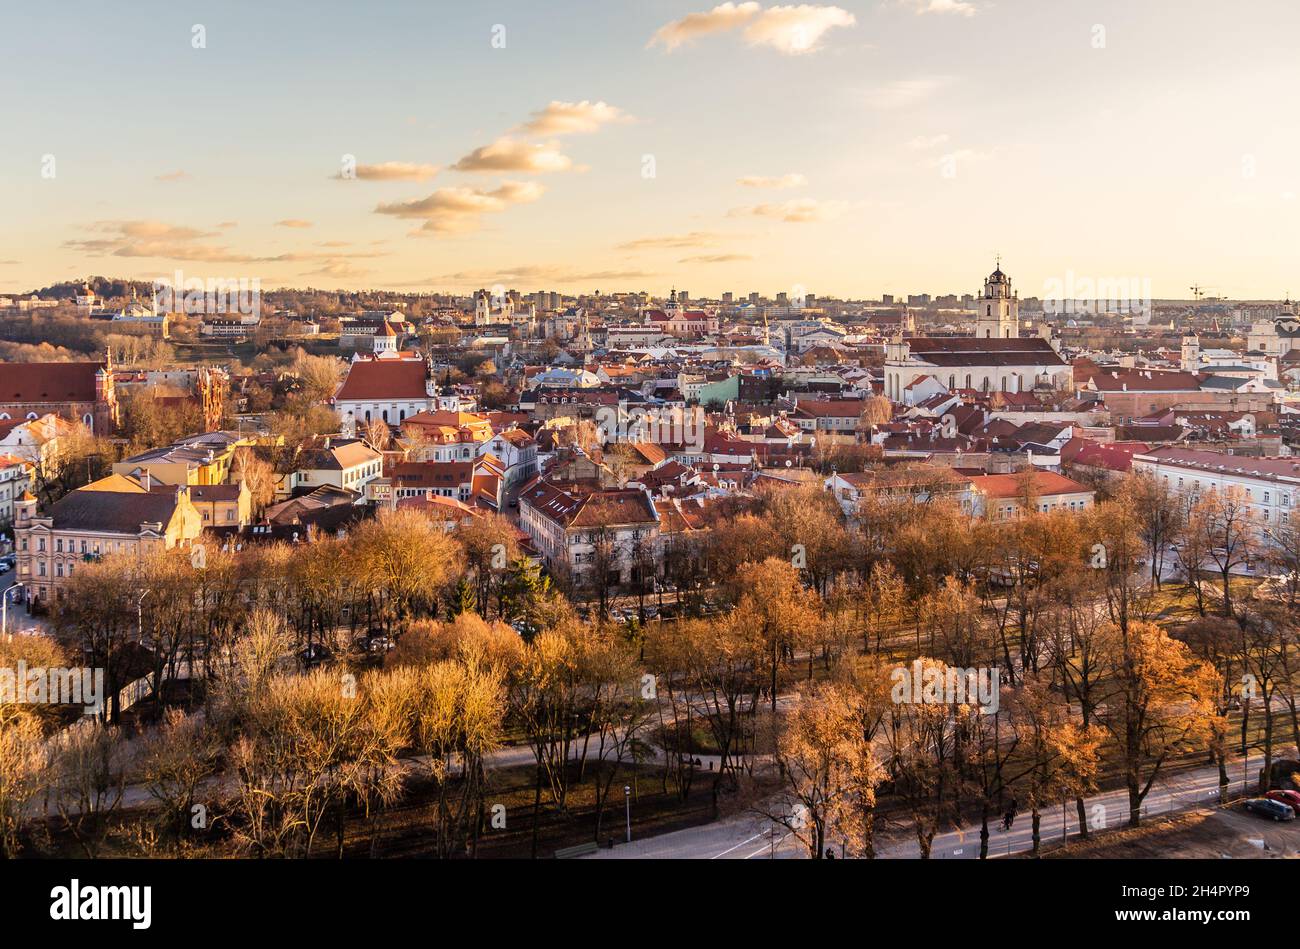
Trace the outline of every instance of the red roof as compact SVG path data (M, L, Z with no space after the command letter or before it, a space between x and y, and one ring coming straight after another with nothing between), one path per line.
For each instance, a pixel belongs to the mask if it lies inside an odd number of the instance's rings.
M0 363L0 403L81 402L96 402L95 375L106 364L99 362L64 362L60 363Z
M423 360L361 360L351 364L347 377L335 396L335 401L376 401L380 400L425 399L429 398L426 386L426 368Z

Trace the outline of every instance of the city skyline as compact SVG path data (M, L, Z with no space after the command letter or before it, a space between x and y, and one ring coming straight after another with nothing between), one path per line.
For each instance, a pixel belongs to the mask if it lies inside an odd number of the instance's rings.
M509 2L471 9L392 3L379 15L331 3L310 18L295 10L143 4L131 15L74 3L71 31L36 9L8 13L5 85L25 92L0 104L0 118L19 144L0 157L8 227L0 238L0 294L98 274L144 279L171 275L257 277L265 286L465 292L484 286L604 293L688 287L695 297L807 291L861 299L911 292L969 293L999 252L1027 298L1066 278L1149 280L1154 298L1187 299L1191 283L1235 299L1277 299L1288 293L1286 223L1300 187L1288 166L1296 131L1270 123L1270 101L1298 77L1282 42L1297 11L1280 2L1256 3L1268 17L1222 21L1215 3L1091 4L1085 15L1020 1L919 0L791 6L672 1L632 5L569 2L544 11Z

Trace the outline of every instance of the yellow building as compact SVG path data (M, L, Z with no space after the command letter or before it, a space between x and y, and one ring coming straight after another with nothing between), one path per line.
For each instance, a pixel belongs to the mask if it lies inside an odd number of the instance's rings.
M160 545L167 549L186 545L200 536L204 525L202 516L190 500L190 486L145 483L134 478L114 474L65 495L44 514L38 513L36 498L26 492L15 505L15 539L17 554L17 580L24 584L28 602L45 602L62 596L62 589L81 564L111 554L139 555Z

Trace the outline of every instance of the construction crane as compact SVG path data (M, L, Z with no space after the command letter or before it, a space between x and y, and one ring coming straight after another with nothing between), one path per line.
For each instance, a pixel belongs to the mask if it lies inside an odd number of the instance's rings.
M1204 288L1195 284L1188 288L1192 291L1194 300L1199 301L1204 295Z

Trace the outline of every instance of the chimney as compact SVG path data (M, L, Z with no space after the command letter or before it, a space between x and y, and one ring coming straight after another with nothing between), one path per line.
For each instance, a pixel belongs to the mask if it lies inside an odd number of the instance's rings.
M151 475L149 470L145 469L143 477L143 486L146 492L151 491Z

